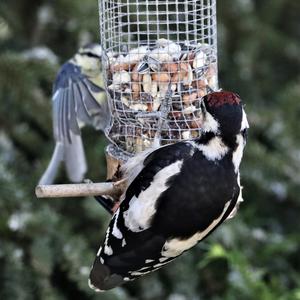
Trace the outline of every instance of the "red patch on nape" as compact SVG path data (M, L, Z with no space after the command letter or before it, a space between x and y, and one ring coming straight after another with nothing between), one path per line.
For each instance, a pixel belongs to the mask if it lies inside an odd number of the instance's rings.
M209 106L212 106L217 107L225 104L229 104L233 105L236 104L240 104L241 100L239 96L236 94L232 92L224 91L220 91L222 92L215 92L207 95L207 102Z

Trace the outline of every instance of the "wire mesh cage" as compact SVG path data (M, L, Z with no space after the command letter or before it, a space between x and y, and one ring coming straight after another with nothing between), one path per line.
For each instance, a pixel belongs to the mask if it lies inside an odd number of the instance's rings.
M216 16L216 0L172 0L168 1L154 0L99 0L101 42L103 49L103 62L107 95L112 115L111 123L106 132L109 139L113 142L115 150L128 155L139 152L151 146L155 140L159 140L161 145L198 137L201 133L201 98L211 91L218 89L217 67Z

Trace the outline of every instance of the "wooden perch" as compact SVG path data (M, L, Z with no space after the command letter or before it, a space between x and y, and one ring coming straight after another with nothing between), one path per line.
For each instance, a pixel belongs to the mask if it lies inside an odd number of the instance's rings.
M81 197L88 196L109 195L113 196L117 195L121 195L124 188L125 182L124 180L119 182L93 183L70 184L48 185L38 185L35 190L37 198L48 198L69 197Z
M85 183L75 184L44 185L38 185L35 190L36 198L54 198L77 197L81 197L90 196L95 197L98 202L102 202L101 205L105 207L106 210L108 210L108 203L111 200L105 200L104 197L100 197L103 195L111 196L115 201L113 205L119 201L120 197L126 189L127 185L126 178L121 180L116 175L119 169L123 162L107 152L109 151L106 148L107 170L107 180L111 181L113 182L95 183L89 182Z

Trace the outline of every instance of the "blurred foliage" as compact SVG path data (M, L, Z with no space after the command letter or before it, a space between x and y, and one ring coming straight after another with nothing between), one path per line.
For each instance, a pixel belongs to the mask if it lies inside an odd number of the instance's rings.
M0 2L0 201L1 216L0 221L0 299L41 299L45 300L68 299L161 299L176 300L195 299L232 300L236 299L291 300L300 299L300 224L298 220L300 213L300 55L300 27L299 20L300 2L291 0L218 0L219 52L220 80L222 88L238 92L244 100L251 125L250 137L242 167L242 177L245 201L241 206L237 217L223 226L207 240L172 264L153 274L109 292L99 295L90 290L87 283L90 266L97 251L110 217L91 199L37 200L34 195L34 187L45 168L53 148L51 121L51 85L60 64L74 53L79 46L89 41L98 41L98 19L97 2L93 0L56 0L4 1ZM101 134L85 128L84 137L90 168L88 177L94 180L103 180L105 175L105 163L103 148L106 142ZM57 182L67 182L63 172Z

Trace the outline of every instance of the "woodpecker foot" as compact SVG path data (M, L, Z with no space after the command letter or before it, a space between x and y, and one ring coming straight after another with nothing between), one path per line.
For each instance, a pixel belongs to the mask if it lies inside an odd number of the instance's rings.
M112 212L115 213L116 212L120 205L120 202L115 202L114 207L113 205Z
M95 200L108 212L112 215L114 213L113 209L115 204L114 200L112 198L108 196L104 196L100 195L102 196L94 196Z

